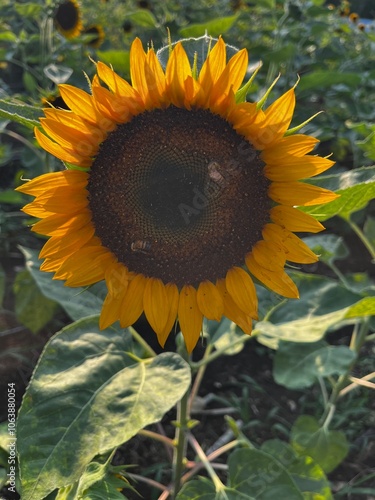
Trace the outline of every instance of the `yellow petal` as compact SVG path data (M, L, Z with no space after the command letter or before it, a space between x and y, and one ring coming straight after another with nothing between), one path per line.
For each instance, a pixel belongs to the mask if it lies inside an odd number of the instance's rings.
M234 267L228 270L225 281L226 287L227 290L239 308L247 314L253 316L253 317L257 315L257 308L258 302L255 287L248 273L239 267Z
M312 151L319 140L313 137L301 134L295 134L283 138L275 145L264 150L261 155L262 159L267 163L278 162L284 155L291 155L301 157Z
M144 275L139 274L134 277L130 282L128 288L123 300L120 313L120 321L121 327L125 328L133 324L139 318L143 311L143 300L144 290L146 285L147 279Z
M266 224L262 231L263 238L273 244L277 244L284 248L286 260L301 263L312 263L318 261L318 258L306 244L295 235L289 231L280 227L278 224Z
M91 124L96 125L103 130L113 130L113 125L109 120L102 116L96 108L93 97L82 90L73 86L66 84L61 84L59 87L60 94L70 109L77 115Z
M199 74L198 81L205 91L208 93L212 87L212 85L216 83L219 78L224 70L226 65L226 46L222 38L219 39L213 48L209 53L207 57L202 66L201 70Z
M290 181L294 181L311 177L323 172L330 168L334 163L333 161L317 156L311 156L295 157L291 155L287 155L277 160L273 160L272 163L268 163L265 168L264 171L266 175L270 180L279 182Z
M111 296L116 297L123 296L123 291L127 289L129 281L134 277L128 270L126 266L120 262L115 262L105 270L105 279L108 291Z
M270 217L273 222L290 231L297 232L309 232L316 233L324 230L324 226L318 221L311 216L293 207L279 205L274 207L270 211Z
M137 91L144 103L146 103L148 98L148 89L145 74L146 55L143 49L142 43L138 37L133 42L130 51L130 70L132 85Z
M40 146L48 152L61 160L78 166L85 167L89 167L92 163L92 159L89 157L84 157L81 155L67 151L62 147L58 144L54 142L42 133L39 129L35 128L34 130L35 136Z
M94 234L94 228L91 224L81 228L67 237L62 238L58 236L51 237L45 244L42 249L39 256L40 258L51 257L55 254L65 253L67 256L77 251L91 239Z
M184 285L180 292L178 311L178 317L182 334L184 338L187 350L190 353L194 348L199 338L202 328L203 317L197 303L196 292L195 287L188 285Z
M162 67L154 51L155 50L149 50L146 57L145 74L151 105L157 107L165 101L166 81L165 75Z
M60 122L45 118L41 118L40 121L44 131L67 151L73 154L77 154L83 157L89 157L95 155L99 147L98 143L94 144L90 136L74 128L72 128Z
M281 139L287 130L291 122L293 116L295 105L295 96L294 87L280 97L265 110L265 119L264 126L267 127L267 134L264 134L262 141L265 146L269 147L277 141Z
M259 240L253 247L251 252L254 258L259 265L264 268L268 269L272 271L278 271L284 267L286 259L285 254L282 248L278 247L274 242L270 242L262 240Z
M40 195L35 199L33 203L44 207L47 211L64 214L74 214L77 212L86 208L88 204L87 193L86 189L77 187L69 186L67 187L63 186L55 189L51 189Z
M165 287L163 283L160 279L153 278L149 278L146 284L143 297L143 306L146 317L150 325L157 334L163 332L168 319L169 309Z
M163 331L157 333L158 341L163 348L170 332L176 322L178 310L179 298L179 294L177 286L174 284L170 283L165 286L165 291L167 296L168 308L169 309L167 321Z
M269 188L268 194L271 199L278 203L290 206L312 206L327 203L339 197L340 196L333 192L323 188L303 183L290 181L292 182L273 182Z
M63 110L51 108L52 109L45 109L44 113L47 119L52 120L58 122L85 133L90 139L93 144L97 144L102 142L106 136L106 132L100 129L100 128L89 123L69 110Z
M119 319L122 305L127 288L128 287L124 287L121 295L114 296L108 293L103 303L99 323L100 329L104 329L111 325Z
M102 267L109 251L98 245L88 245L80 249L75 254L68 256L64 262L55 273L54 279L66 280L66 285L76 287L89 285L101 281L104 277L104 271Z
M228 95L231 90L234 94L236 93L244 79L247 70L248 62L248 54L246 49L242 49L233 56L229 61L224 70L213 87L210 98L210 104L214 103L222 98L222 96Z
M237 305L232 298L228 292L225 285L225 280L223 279L217 281L216 285L218 290L222 297L224 306L224 315L229 319L239 326L246 334L251 334L252 328L252 320L251 316L242 311Z
M197 292L197 300L198 306L203 315L209 319L220 321L224 310L224 306L222 298L219 292L216 287L212 282L208 281L200 282Z
M260 281L273 291L288 298L298 298L299 296L298 290L296 286L287 274L282 270L276 271L272 271L262 267L255 260L253 255L249 254L246 258L246 264L250 272Z
M100 112L110 120L117 123L124 123L130 120L133 115L136 114L136 107L131 99L117 96L106 89L102 87L93 87L93 94L96 100L96 105Z
M115 72L110 68L102 62L97 62L97 71L100 79L106 83L111 91L119 96L124 97L129 97L135 100L139 100L139 96L137 92L127 81L122 78Z
M84 226L91 223L91 217L88 211L67 218L66 214L60 215L52 215L38 222L32 226L31 230L36 233L43 234L49 236L66 236L71 232L75 232Z
M33 217L36 217L42 219L55 215L55 213L46 209L45 209L44 205L39 204L34 201L24 206L21 210L22 211Z
M42 194L49 190L64 186L74 186L79 188L83 188L87 185L88 179L87 173L75 170L63 170L65 171L47 173L39 176L32 180L26 182L17 188L16 190L29 195L37 196Z
M179 107L184 106L185 96L185 81L189 76L192 77L192 74L189 59L181 43L179 41L175 46L167 64L166 71L167 93L170 100L173 104Z

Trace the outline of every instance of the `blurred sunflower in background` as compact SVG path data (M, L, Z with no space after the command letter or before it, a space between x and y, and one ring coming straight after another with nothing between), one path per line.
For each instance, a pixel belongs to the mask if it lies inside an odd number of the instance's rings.
M85 35L91 35L91 39L87 42L86 43L87 46L94 48L99 48L102 44L104 41L105 37L105 33L102 26L98 24L97 25L93 25L83 29L82 34Z
M51 237L41 250L42 270L55 273L54 279L65 280L67 286L87 286L104 279L109 290L101 312L100 327L104 328L119 320L122 327L132 325L144 312L162 347L177 319L188 350L192 351L201 333L203 317L219 321L224 314L246 333L251 333L253 319L257 319L257 296L252 276L274 291L286 297L298 298L298 290L284 269L286 262L313 263L318 258L293 232L318 232L324 228L319 222L295 207L327 203L337 196L332 192L300 181L325 171L334 163L328 159L309 154L318 142L314 137L288 132L295 106L295 95L293 87L263 111L265 98L258 103L244 102L244 88L240 89L248 67L247 50L238 51L227 63L225 42L220 38L210 51L198 72L196 63L191 64L182 43L175 44L164 70L153 50L146 52L138 38L132 44L130 55L131 85L100 61L90 94L67 84L59 86L61 95L71 111L47 109L41 123L45 133L35 129L37 140L44 149L68 164L68 170L42 175L17 189L36 198L22 209L29 215L42 219L31 230Z
M65 38L70 39L77 37L81 32L83 28L81 16L80 8L76 0L64 0L58 3L53 15L54 22L56 28Z

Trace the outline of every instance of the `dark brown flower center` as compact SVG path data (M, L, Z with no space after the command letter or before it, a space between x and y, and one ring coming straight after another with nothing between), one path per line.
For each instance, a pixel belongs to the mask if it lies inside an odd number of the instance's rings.
M164 110L158 109L140 114L127 123L118 126L102 144L91 169L88 187L90 208L96 233L103 245L113 252L130 270L151 277L160 278L164 283L173 282L180 287L187 283L196 286L202 281L223 278L230 267L243 265L245 255L261 237L262 227L268 222L270 203L267 193L269 182L263 174L263 163L250 143L237 133L227 121L207 110L187 110L171 106Z
M77 5L75 5L72 1L68 0L61 3L58 7L55 14L55 21L60 28L66 31L73 29L77 26L78 22L78 18L79 12Z

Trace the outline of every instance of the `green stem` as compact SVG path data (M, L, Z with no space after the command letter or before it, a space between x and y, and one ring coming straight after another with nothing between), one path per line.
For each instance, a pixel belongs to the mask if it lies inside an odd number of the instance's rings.
M375 261L375 249L368 238L366 236L360 228L356 223L349 219L345 219L348 223L352 229L357 235L360 239L370 254L373 260L374 259Z
M184 466L184 462L186 451L186 435L188 419L188 409L189 389L177 405L177 425L175 435L176 446L174 451L173 460L173 482L174 486L173 493L173 499L176 498L181 486L181 479Z
M128 327L128 329L132 336L145 350L147 354L151 357L155 357L156 353L143 338L133 327Z
M208 365L208 362L203 362L208 359L211 352L213 348L213 344L209 344L206 349L204 355L202 359L202 363L197 372L192 388L189 399L189 405L188 409L189 413L190 414L193 403L194 400L197 395L206 369Z
M208 365L208 364L224 354L229 347L226 347L221 349L217 350L213 353L205 358L204 358L197 362L191 362L190 365L193 371L195 371L204 365ZM233 348L233 346L244 343L252 339L252 336L244 334L244 335L240 337L236 340L230 345L230 348ZM253 331L254 335L255 331Z
M144 429L143 429L138 432L138 434L143 436L148 437L156 441L162 442L164 444L169 447L173 447L173 443L172 439L168 438L168 437L155 432Z
M350 286L348 282L343 274L336 266L333 262L328 262L329 267L331 268L346 288L350 288Z
M198 442L192 434L189 434L188 439L208 473L214 485L217 492L221 490L225 487L216 473L210 462L208 458L201 447Z
M327 404L321 420L323 421L323 427L327 428L335 412L337 400L339 399L341 390L346 386L348 377L358 358L359 351L366 340L366 338L368 331L368 323L369 319L367 318L361 323L359 329L357 324L355 325L350 343L350 349L354 351L357 355L344 374L340 375L332 391L331 395Z
M177 413L175 437L175 446L172 465L173 475L173 499L175 499L181 487L181 480L186 454L186 433L188 429L189 415L189 403L190 389L188 389L177 405ZM189 356L184 345L177 349L179 353L188 363L189 361Z

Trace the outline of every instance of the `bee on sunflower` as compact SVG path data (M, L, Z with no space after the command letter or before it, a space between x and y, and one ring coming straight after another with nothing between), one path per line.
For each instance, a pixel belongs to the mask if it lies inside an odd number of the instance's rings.
M67 170L42 175L17 189L36 198L22 209L30 215L41 219L31 230L50 237L39 255L44 261L41 268L72 287L85 286L105 279L108 291L102 307L100 326L104 329L119 319L122 327L130 326L144 313L163 347L177 319L188 351L192 351L200 336L203 318L219 321L224 314L247 334L251 333L253 319L257 319L257 296L253 278L285 297L298 298L298 289L284 269L287 261L306 264L317 261L317 257L293 232L321 232L323 225L296 207L326 203L337 197L333 192L301 181L325 171L334 164L331 160L310 154L319 140L307 135L288 132L295 106L295 95L293 87L264 110L264 102L240 102L239 91L248 67L248 54L244 48L227 60L225 43L221 37L210 50L198 72L196 61L191 65L182 42L175 44L164 70L153 48L145 52L139 39L133 42L130 53L131 85L102 62L97 63L90 94L67 84L59 85L60 94L71 110L47 109L41 123L45 133L35 128L36 139L43 148L67 164Z

